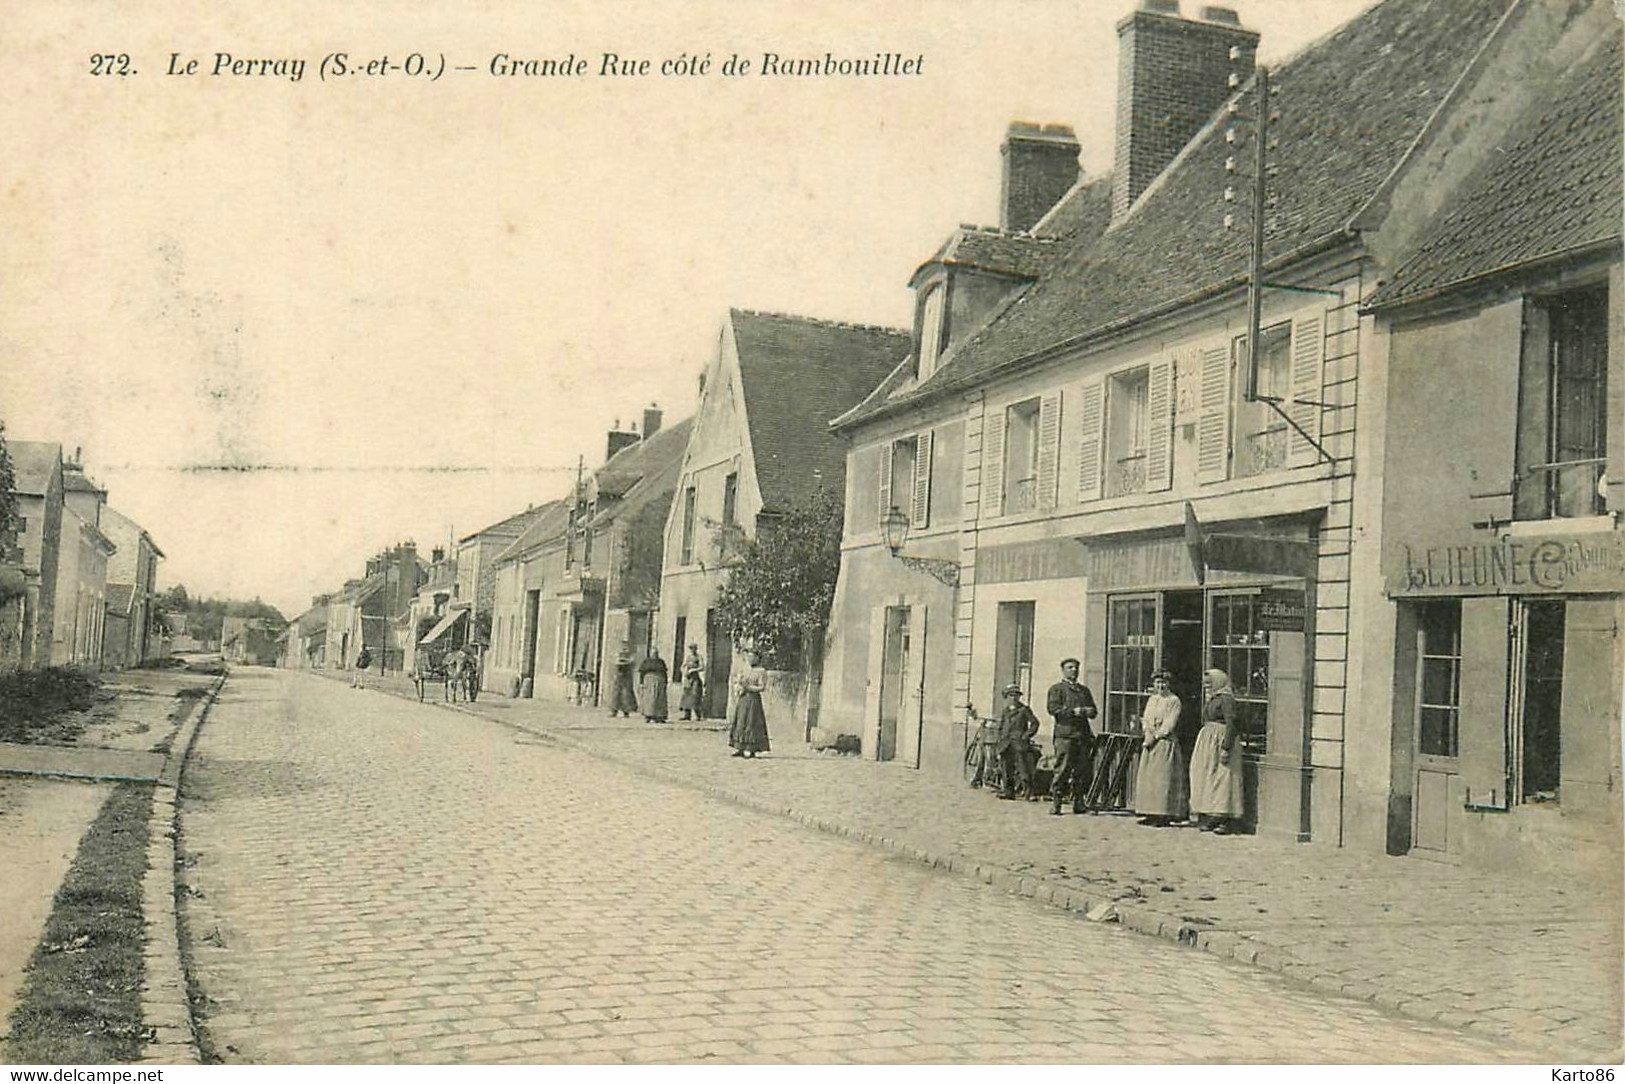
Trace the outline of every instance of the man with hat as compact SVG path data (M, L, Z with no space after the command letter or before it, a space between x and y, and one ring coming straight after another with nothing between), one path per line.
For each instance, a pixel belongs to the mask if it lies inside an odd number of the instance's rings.
M1012 683L1003 688L1004 705L997 732L998 750L1002 767L1003 783L997 797L1006 801L1018 797L1017 782L1021 783L1021 790L1031 794L1031 779L1028 769L1028 751L1039 728L1039 721L1028 706L1022 703L1022 689L1018 684Z
M1063 798L1070 789L1074 813L1086 812L1087 796L1091 781L1091 750L1092 736L1088 721L1098 714L1091 690L1077 681L1080 665L1076 658L1068 658L1061 663L1063 679L1049 688L1046 706L1054 721L1053 735L1055 751L1054 769L1051 783L1052 815L1060 815Z

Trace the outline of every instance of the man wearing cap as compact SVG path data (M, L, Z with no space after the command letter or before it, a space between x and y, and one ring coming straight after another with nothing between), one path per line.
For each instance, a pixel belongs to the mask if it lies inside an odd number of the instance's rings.
M1052 815L1060 815L1063 798L1070 789L1074 813L1084 813L1091 779L1091 750L1092 736L1088 721L1098 714L1091 690L1077 681L1080 665L1078 659L1070 658L1061 662L1062 680L1050 686L1045 707L1054 720L1053 734L1055 755L1051 788L1052 800Z
M1017 782L1023 792L1031 793L1031 780L1028 770L1027 752L1039 728L1039 721L1030 708L1021 702L1022 690L1018 684L1012 683L1004 687L1003 694L1005 704L998 727L998 749L1003 772L1003 784L997 798L1008 800L1018 797Z

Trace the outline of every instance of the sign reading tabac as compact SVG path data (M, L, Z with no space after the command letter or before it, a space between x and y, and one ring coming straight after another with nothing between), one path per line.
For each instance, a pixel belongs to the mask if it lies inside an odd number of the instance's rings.
M1625 532L1611 531L1568 535L1516 535L1497 538L1475 537L1457 544L1396 543L1388 553L1385 572L1387 593L1394 597L1496 595L1536 595L1548 593L1605 593L1625 590Z

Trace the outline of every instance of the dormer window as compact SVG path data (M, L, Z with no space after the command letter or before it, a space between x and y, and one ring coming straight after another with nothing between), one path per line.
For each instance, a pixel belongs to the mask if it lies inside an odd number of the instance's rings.
M938 283L929 288L921 303L920 330L917 357L917 378L922 382L935 372L945 341L946 309L945 305L947 288L945 283Z

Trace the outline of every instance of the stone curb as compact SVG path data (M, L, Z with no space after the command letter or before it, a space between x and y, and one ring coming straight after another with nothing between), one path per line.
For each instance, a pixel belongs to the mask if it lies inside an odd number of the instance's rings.
M222 674L175 733L155 790L149 825L148 868L142 884L143 913L148 934L144 951L145 978L141 998L143 1024L150 1034L140 1064L199 1064L201 1060L188 993L188 979L181 950L181 931L176 906L177 849L180 777L197 735L227 678Z
M1486 1040L1506 1045L1508 1055L1534 1063L1550 1060L1550 1056L1524 1050L1521 1043L1493 1021L1463 1013L1458 1007L1438 1008L1403 992L1384 989L1302 962L1286 950L1233 930L1204 930L1177 916L1144 908L1118 909L1115 900L1089 897L1082 890L1002 866L994 861L957 854L939 854L878 834L715 785L698 783L682 774L590 746L562 731L519 720L495 718L461 704L438 705L539 738L546 742L745 809L790 820L818 831L892 852L924 866L979 880L1008 894L1021 895L1099 923L1115 921L1130 930L1264 971L1325 995L1369 1003L1399 1016L1468 1031ZM381 687L368 690L416 703L397 691ZM1091 919L1090 912L1110 907L1110 914Z

